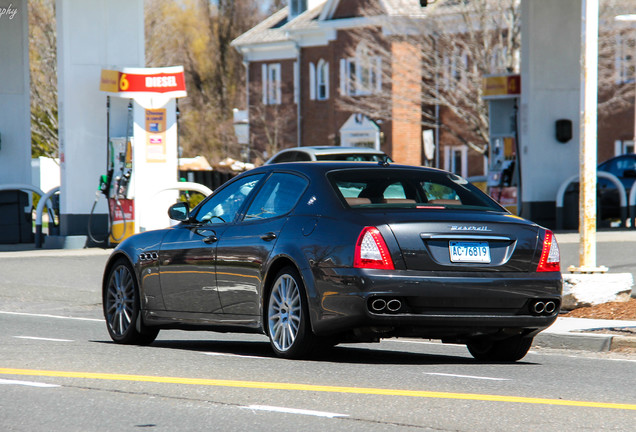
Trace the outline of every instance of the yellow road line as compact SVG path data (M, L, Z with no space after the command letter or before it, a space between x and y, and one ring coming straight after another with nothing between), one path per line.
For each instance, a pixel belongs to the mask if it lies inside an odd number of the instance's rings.
M413 397L424 398L450 399L531 404L595 408L601 408L625 410L636 410L636 404L626 404L540 398L497 395L442 392L390 389L331 386L285 383L208 379L115 374L20 369L0 368L0 375L10 375L71 378L120 381L143 382L211 386L259 389L338 393Z

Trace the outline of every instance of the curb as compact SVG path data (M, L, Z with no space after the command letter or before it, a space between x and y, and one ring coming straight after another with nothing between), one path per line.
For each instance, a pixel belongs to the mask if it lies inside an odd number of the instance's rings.
M596 352L603 352L616 351L628 349L636 349L636 337L605 334L586 334L569 332L567 333L541 333L535 337L533 347L578 350Z

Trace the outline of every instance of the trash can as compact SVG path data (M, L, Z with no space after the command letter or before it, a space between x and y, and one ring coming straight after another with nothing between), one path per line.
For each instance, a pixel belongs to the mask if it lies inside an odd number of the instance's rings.
M34 238L32 222L32 213L29 204L29 195L23 191L16 190L0 191L0 244L34 243Z

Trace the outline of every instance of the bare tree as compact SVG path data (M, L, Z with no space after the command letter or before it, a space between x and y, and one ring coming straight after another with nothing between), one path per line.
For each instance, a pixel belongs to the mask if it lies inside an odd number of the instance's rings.
M257 162L264 162L270 157L282 149L294 146L296 139L295 119L296 115L295 109L292 105L286 104L265 105L261 102L258 102L250 107L250 135L252 140L251 147L251 151Z
M605 118L627 109L632 109L634 105L634 88L633 81L636 76L636 23L622 23L615 20L618 15L633 13L633 2L626 0L604 0L600 2L599 33L599 103L598 108L599 118Z
M438 127L472 149L482 154L487 154L488 132L488 108L482 97L482 80L485 75L496 73L519 73L520 43L520 0L472 0L468 2L460 2L453 0L439 0L425 8L422 17L385 17L379 6L366 8L365 14L374 18L373 23L384 26L384 32L394 36L377 36L385 41L374 41L371 45L373 54L381 60L382 89L369 97L345 96L340 106L349 110L362 112L373 117L389 119L401 109L421 109L421 125L426 128ZM411 70L395 75L397 64L413 64ZM358 31L358 41L369 40L369 29ZM397 87L410 89L396 94L392 84L397 82L401 83ZM354 57L359 55L351 50L349 56ZM414 64L415 58L419 64Z
M30 73L31 107L31 129L32 157L44 156L55 158L58 154L58 125L56 31L55 6L54 0L33 0L28 2L29 38Z
M220 0L214 3L207 0L185 0L178 2L170 0L146 0L146 56L148 66L184 65L188 97L180 101L180 143L185 155L204 155L214 162L228 157L239 158L241 149L237 144L232 127L232 108L245 106L245 72L240 55L230 47L230 42L236 37L255 25L263 17L257 0Z

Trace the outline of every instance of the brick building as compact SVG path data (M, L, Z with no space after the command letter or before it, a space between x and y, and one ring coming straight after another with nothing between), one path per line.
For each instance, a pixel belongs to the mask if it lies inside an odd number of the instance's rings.
M280 149L294 146L343 145L365 146L383 150L398 162L416 165L435 164L425 153L423 143L423 111L432 109L416 102L412 95L420 94L422 85L421 56L427 52L407 35L414 29L407 24L424 17L427 10L416 0L288 0L288 5L233 41L232 45L243 55L247 71L247 80L251 157L264 160ZM598 160L602 161L615 155L634 151L634 109L633 100L607 115L600 109L598 133L599 142ZM487 161L484 155L470 148L451 134L441 132L437 138L439 166L465 176L485 175ZM634 39L627 34L618 39L614 58L616 86L634 86ZM455 64L470 63L471 53L463 52L448 60L446 79L459 79L459 72L453 72ZM443 108L439 112L439 123L463 122L453 113ZM383 106L378 110L356 109L356 104L368 106L370 99Z
M340 1L290 0L288 5L233 41L232 45L241 52L246 63L251 146L252 155L264 159L282 148L295 146L338 145L364 146L383 150L398 162L420 165L423 160L421 115L423 110L420 104L393 103L402 95L420 91L419 51L397 35L387 36L381 20L374 20L373 12L394 19L423 15L419 1L385 0ZM354 100L383 97L383 112L375 116L364 115L352 109L343 108L338 102L345 98ZM378 55L378 47L397 54L401 61L392 62L390 57Z

